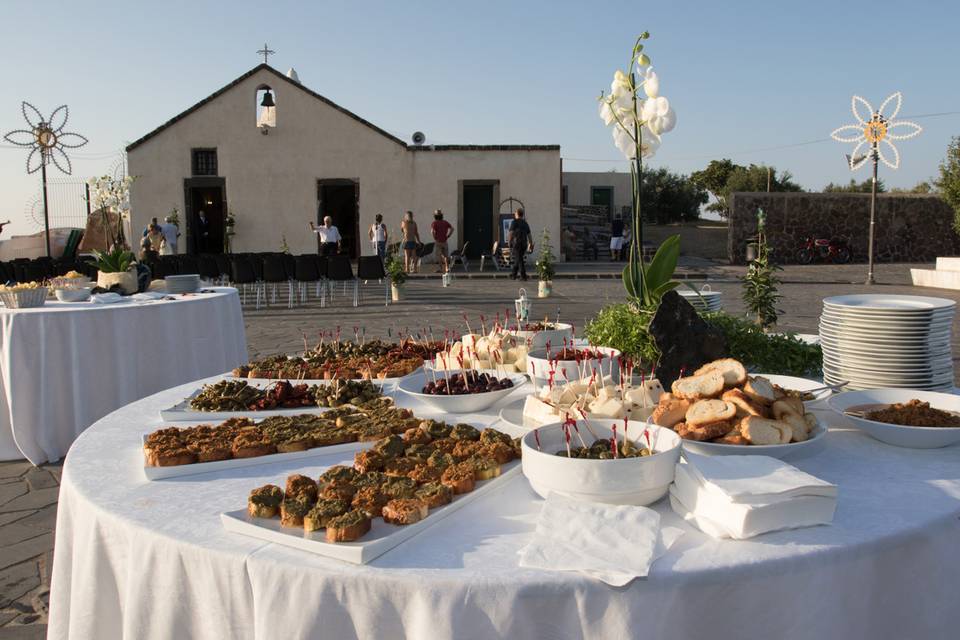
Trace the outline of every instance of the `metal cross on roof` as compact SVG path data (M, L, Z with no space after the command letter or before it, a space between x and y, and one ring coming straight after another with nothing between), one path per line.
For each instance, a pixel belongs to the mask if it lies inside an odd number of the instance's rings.
M264 59L264 64L268 64L268 56L274 54L276 51L269 49L267 44L265 42L263 49L257 51L258 54L263 55Z

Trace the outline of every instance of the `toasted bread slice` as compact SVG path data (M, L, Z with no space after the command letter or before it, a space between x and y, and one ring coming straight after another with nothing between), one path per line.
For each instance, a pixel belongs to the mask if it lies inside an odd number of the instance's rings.
M762 405L767 406L771 405L775 399L775 392L772 384L768 379L761 377L749 377L743 388L744 393L753 401Z
M687 425L693 427L716 422L727 421L734 417L736 412L736 407L731 403L717 399L710 399L708 400L699 400L693 403L687 411L685 415L685 421Z
M702 375L711 371L718 371L723 375L725 388L739 387L747 381L747 372L743 364L732 358L726 358L713 361L704 365L695 371L694 375Z
M809 428L806 421L803 417L790 413L785 413L780 420L790 426L791 432L791 437L790 441L795 442L801 442L807 440L809 436Z
M734 430L724 436L712 440L712 442L720 444L735 445L741 446L750 444L750 441L745 438L738 430Z
M764 445L783 444L790 441L792 437L792 429L786 424L779 421L756 417L748 417L740 422L740 433L754 445Z
M728 421L719 421L710 423L698 425L691 425L684 423L682 432L676 431L681 438L689 440L702 441L709 441L725 435L733 430L734 426L732 422Z
M672 392L674 396L689 400L695 400L718 397L724 389L724 378L722 372L715 370L711 370L704 374L677 379L672 383Z
M776 419L780 419L785 415L789 414L801 417L805 414L805 409L802 401L796 398L784 397L773 402L771 409L773 415Z
M655 424L666 427L671 428L684 420L686 413L690 406L690 402L684 399L678 399L669 394L665 394L661 399L651 416L651 421Z
M736 410L736 417L741 418L751 416L764 417L768 417L765 407L755 402L740 389L731 389L724 392L722 396L723 400L735 406Z

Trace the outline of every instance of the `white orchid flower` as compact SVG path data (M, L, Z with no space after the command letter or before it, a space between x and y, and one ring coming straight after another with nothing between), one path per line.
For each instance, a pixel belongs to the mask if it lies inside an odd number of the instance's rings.
M659 97L652 97L644 101L641 117L652 133L659 136L660 134L671 131L676 126L676 116L669 104L667 98L661 96Z
M641 135L641 157L646 158L653 157L660 146L661 142L661 138L657 135L648 133L645 135Z
M624 155L628 159L634 159L636 156L636 143L631 133L627 131L622 127L617 126L612 129L613 138L616 146Z
M653 71L652 67L648 68L642 85L646 95L650 98L657 98L659 95L659 79L657 74Z

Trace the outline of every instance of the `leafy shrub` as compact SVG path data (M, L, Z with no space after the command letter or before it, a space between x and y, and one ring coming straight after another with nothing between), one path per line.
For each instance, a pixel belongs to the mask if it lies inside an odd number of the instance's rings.
M732 316L723 312L701 314L704 319L722 330L727 340L729 356L739 360L752 370L772 374L802 376L821 376L822 354L819 346L809 345L794 337L767 334L758 326L749 321ZM640 310L630 304L623 303L606 306L586 326L585 335L592 344L616 348L628 356L646 363L655 363L659 356L657 348L647 329L653 313Z

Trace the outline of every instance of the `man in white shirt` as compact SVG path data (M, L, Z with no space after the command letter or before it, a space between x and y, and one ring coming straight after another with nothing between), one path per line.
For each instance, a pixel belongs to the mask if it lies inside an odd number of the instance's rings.
M323 226L317 228L311 220L309 223L310 229L319 236L320 242L320 256L331 256L339 254L342 238L337 227L332 224L332 218L326 215L323 219Z
M165 222L159 225L169 254L178 254L178 238L180 235L178 226L172 223L172 219L168 216L165 220Z

